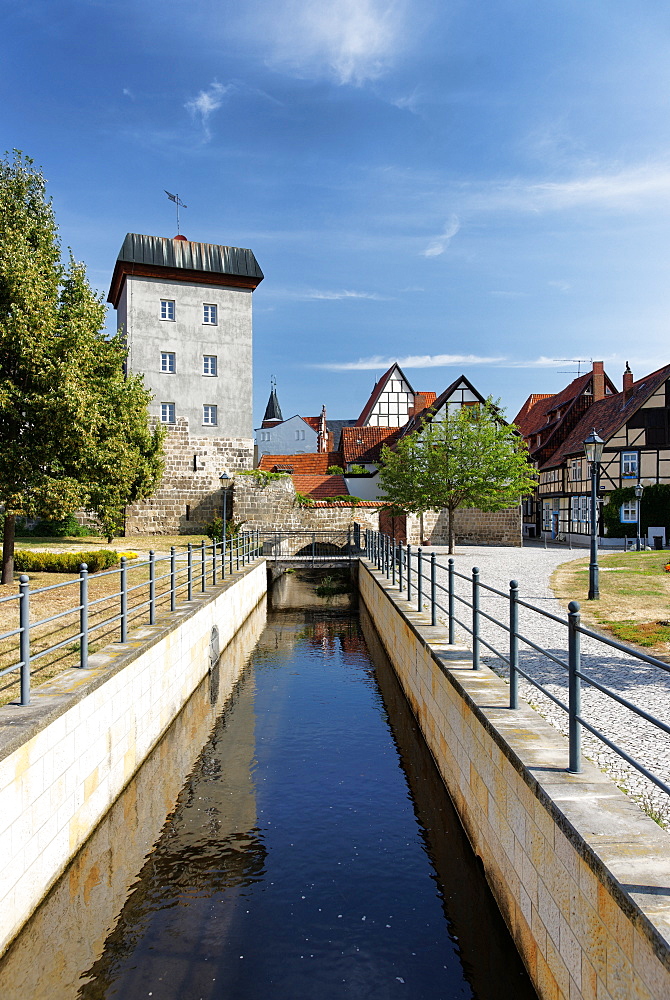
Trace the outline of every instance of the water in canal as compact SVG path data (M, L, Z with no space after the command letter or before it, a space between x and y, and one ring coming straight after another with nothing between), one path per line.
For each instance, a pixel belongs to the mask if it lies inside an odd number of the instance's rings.
M258 611L222 659L222 671L251 651L231 699L219 705L217 672L208 679L0 964L0 995L6 1000L102 1000L110 997L125 1000L282 1000L346 998L428 1000L532 1000L534 993L371 624L352 596L318 597L311 581L295 574L276 583L265 623Z

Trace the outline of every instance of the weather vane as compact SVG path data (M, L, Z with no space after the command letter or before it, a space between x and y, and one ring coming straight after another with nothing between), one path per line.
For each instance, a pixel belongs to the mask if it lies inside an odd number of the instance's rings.
M165 192L169 199L170 200L175 203L176 207L177 215L177 235L180 235L180 218L179 211L180 207L187 208L187 206L180 199L178 194L173 194L164 189Z

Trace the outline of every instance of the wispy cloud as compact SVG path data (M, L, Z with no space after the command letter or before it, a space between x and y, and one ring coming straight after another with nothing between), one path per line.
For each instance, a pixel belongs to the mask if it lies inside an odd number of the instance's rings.
M325 301L348 300L357 300L390 301L390 297L381 295L374 292L370 292L351 290L321 290L313 289L311 290L284 291L280 293L281 297L293 299L300 301L327 300Z
M489 294L495 297L511 299L515 299L527 297L529 293L521 291L499 290L491 290Z
M122 94L127 97L133 100L135 99L134 95L130 89L125 87L124 87L122 91Z
M555 289L563 294L567 294L571 290L571 286L568 282L559 280L553 280L548 282L548 286Z
M335 371L374 370L387 369L396 361L402 368L422 368L445 367L468 365L493 364L501 362L505 358L485 357L473 355L443 355L414 355L402 357L390 357L376 356L349 362L332 362L310 365L309 367Z
M404 46L407 35L405 28L407 0L293 0L292 4L281 4L275 19L270 19L272 44L271 63L300 77L328 77L341 84L359 85L379 77L386 71Z
M226 95L235 88L231 85L225 86L214 80L207 89L201 90L195 98L185 103L185 107L195 120L199 121L207 139L211 138L209 123L212 114L220 108Z
M460 221L454 214L446 225L443 233L433 239L428 245L425 250L421 252L421 255L428 258L438 256L444 253L450 241L460 231Z

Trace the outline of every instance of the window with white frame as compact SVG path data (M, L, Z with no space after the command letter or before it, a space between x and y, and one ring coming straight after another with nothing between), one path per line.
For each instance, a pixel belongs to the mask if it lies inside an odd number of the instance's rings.
M552 525L551 521L552 513L552 509L550 501L543 501L543 530L550 530Z
M217 424L217 406L212 404L203 404L203 425L214 426Z
M204 355L203 358L203 375L208 376L217 376L218 370L217 356Z
M637 477L639 474L639 459L638 452L634 451L625 451L621 453L621 475L625 477Z
M172 402L161 402L161 422L166 423L175 423L175 404Z
M630 500L623 503L620 510L620 519L621 523L637 523L637 500Z
M217 306L214 304L203 304L203 323L207 325L217 325L218 320L217 315Z
M161 373L175 373L175 352L161 352Z
M579 481L581 478L581 459L575 459L571 461L571 481Z
M175 300L166 300L160 299L160 316L161 320L171 321L175 320Z

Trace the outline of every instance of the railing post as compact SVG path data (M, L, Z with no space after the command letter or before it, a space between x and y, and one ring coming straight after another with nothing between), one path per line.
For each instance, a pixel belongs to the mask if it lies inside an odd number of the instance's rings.
M215 538L212 543L212 586L216 586L217 580L216 574L217 566L217 544Z
M406 550L406 557L407 555L406 564L407 592L407 600L410 601L411 597L411 545L407 543Z
M422 610L423 590L422 567L422 547L419 545L417 552L417 610L420 614Z
M151 626L155 625L155 551L150 549L149 556L149 623Z
M510 582L509 607L509 664L510 672L509 676L510 694L509 708L518 709L518 672L517 674L519 649L518 632L518 583L515 579Z
M480 626L479 609L479 569L473 566L472 575L472 619L473 669L479 669L480 665L480 653L479 630Z
M436 627L437 621L437 611L436 588L436 555L433 551L430 558L431 574L430 580L431 584L431 625Z
M229 555L229 575L232 575L233 571L233 553L235 541L235 536L230 538Z
M127 640L127 577L126 558L122 556L120 559L120 617L120 642L124 644Z
M385 536L385 573L387 580L390 578L390 540L388 536Z
M569 715L569 771L575 773L581 773L581 725L578 718L581 713L581 683L579 675L581 664L581 638L579 630L580 620L580 604L574 601L568 604L568 656L569 678L569 697L568 701Z
M201 591L204 593L206 590L206 544L203 538L201 541Z
M20 704L24 706L30 704L30 632L29 609L29 577L21 574L19 591L20 595L19 602L20 651L21 666L20 671Z
M221 577L224 581L226 577L226 565L227 543L225 531L222 537L222 550L221 573Z
M192 547L192 543L188 543L187 550L187 598L189 602L192 600L193 566L192 558L193 554Z
M397 543L394 537L392 541L392 553L391 557L392 561L392 584L395 588L396 580L396 569L397 547Z
M448 564L448 640L449 644L454 644L455 638L454 607L455 607L454 586L455 581L454 572L454 559L449 557Z
M399 592L402 594L404 584L403 583L403 568L404 548L401 542L399 542L398 547L398 584Z
M176 610L176 551L175 546L171 546L170 553L170 609L172 613Z
M79 667L85 669L88 667L88 569L86 563L80 563L80 591L79 595L80 611L80 658Z

